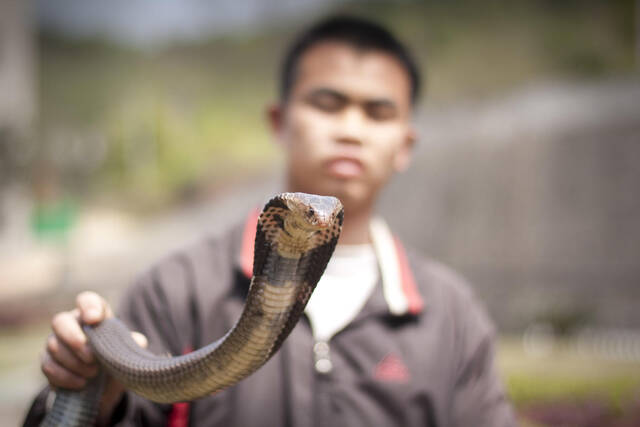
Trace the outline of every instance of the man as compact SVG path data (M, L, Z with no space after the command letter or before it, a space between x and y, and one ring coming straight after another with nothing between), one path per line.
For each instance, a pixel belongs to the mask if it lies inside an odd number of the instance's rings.
M445 267L404 250L382 221L373 217L374 205L381 190L393 174L408 167L415 135L411 123L412 108L419 91L419 72L405 48L388 31L368 21L338 16L319 23L296 40L284 61L279 103L268 110L274 138L286 153L286 190L338 196L346 208L343 229L337 250L306 310L306 317L294 330L281 349L262 369L232 388L194 402L169 405L154 404L126 391L112 379L101 403L100 423L105 425L290 426L510 426L516 424L493 365L493 327L465 284ZM128 291L118 316L147 337L149 349L157 353L181 354L220 338L239 316L251 273L251 245L256 215L250 215L246 223L216 240L208 240L161 262ZM52 336L48 339L41 367L52 387L80 388L97 370L77 319L94 324L113 314L105 301L94 293L83 293L77 299L77 309L54 316ZM32 425L45 412L46 389L35 402L25 424ZM136 337L145 346L145 337Z

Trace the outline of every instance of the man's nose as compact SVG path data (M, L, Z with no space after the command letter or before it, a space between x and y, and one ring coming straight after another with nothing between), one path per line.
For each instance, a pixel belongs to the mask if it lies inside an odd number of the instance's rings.
M355 106L351 106L343 111L338 120L337 133L337 140L343 143L362 144L364 140L364 135L366 127L366 119L361 109Z

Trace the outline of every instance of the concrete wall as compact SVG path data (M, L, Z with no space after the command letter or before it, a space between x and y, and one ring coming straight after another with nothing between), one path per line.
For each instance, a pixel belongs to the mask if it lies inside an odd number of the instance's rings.
M407 173L396 180L384 197L382 208L402 237L414 246L461 271L473 284L502 329L519 329L538 317L575 318L590 322L624 326L640 326L640 127L640 81L624 81L593 86L546 86L531 88L496 102L468 105L445 111L424 111L419 120L422 137L417 148L415 163Z

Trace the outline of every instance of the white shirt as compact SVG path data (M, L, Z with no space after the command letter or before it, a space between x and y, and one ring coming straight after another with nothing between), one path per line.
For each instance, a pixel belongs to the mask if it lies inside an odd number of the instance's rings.
M373 246L369 244L361 245L338 245L306 307L305 312L310 321L315 341L328 341L353 320L363 307L374 289L379 277L377 258Z

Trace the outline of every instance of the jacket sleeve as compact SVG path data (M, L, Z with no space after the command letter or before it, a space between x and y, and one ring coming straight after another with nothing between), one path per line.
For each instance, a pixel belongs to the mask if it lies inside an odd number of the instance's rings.
M44 418L46 414L47 399L50 390L48 386L43 388L34 399L27 413L23 422L23 427L38 427Z
M459 310L460 327L459 336L461 349L453 395L451 417L452 425L458 427L468 426L487 427L511 427L517 424L511 405L505 395L503 384L495 366L495 335L493 326L481 306L469 293L466 297L466 308Z

